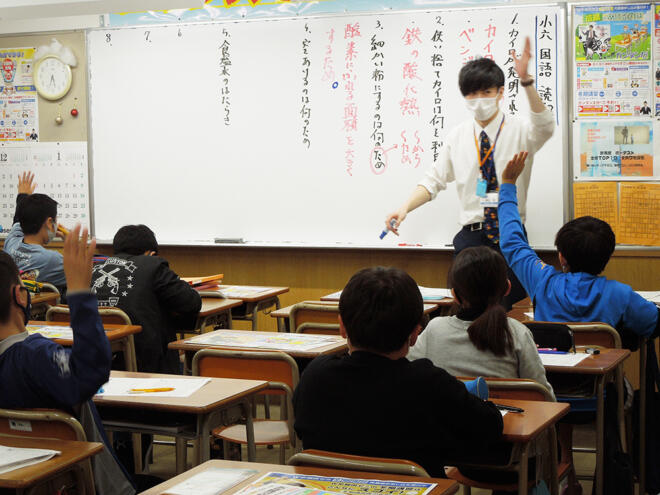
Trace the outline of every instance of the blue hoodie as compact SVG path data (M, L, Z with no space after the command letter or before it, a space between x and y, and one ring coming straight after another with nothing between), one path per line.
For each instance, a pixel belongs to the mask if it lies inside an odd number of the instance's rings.
M523 232L517 206L516 185L504 183L500 186L498 213L500 233L500 246L503 255L535 304L535 319L540 321L585 322L604 322L614 327L623 328L641 336L650 337L657 328L659 311L657 307L634 292L630 286L607 278L582 272L572 273L563 273L544 263L530 247Z

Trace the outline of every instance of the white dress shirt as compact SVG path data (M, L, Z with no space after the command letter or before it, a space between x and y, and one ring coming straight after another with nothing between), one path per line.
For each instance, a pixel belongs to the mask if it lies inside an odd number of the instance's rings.
M450 131L440 152L437 162L430 167L419 184L427 189L433 200L439 191L446 189L446 184L455 180L460 203L459 222L462 226L484 221L484 208L480 204L479 198L476 194L477 180L481 175L479 164L479 155L474 138L479 142L481 130L485 131L492 145L504 115L499 110L497 115L484 129L473 119L462 123ZM498 184L502 183L502 173L509 160L518 152L525 151L529 152L523 172L517 180L518 202L521 219L525 223L526 211L526 200L534 155L553 134L555 126L552 112L547 108L541 113L530 112L530 120L526 121L509 115L505 115L503 126L493 152Z

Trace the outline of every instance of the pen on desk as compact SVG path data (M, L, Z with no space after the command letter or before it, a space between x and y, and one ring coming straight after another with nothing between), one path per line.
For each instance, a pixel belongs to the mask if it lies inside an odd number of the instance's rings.
M388 229L383 229L383 230L379 236L379 237L381 240L386 236L389 231ZM396 219L392 218L390 222L390 227L393 228L396 226Z
M565 351L559 351L555 349L538 349L538 353L541 354L567 354L567 352Z
M512 406L508 406L495 403L495 406L499 409L504 410L509 412L522 413L524 412L524 409Z
M129 393L137 393L135 394L144 393L167 392L175 390L175 388L173 387L164 387L162 388L140 389L131 389L130 388Z

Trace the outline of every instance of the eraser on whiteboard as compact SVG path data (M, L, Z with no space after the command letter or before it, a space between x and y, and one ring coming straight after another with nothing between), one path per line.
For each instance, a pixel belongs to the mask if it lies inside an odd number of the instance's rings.
M215 238L214 241L217 244L242 244L245 242L243 238Z

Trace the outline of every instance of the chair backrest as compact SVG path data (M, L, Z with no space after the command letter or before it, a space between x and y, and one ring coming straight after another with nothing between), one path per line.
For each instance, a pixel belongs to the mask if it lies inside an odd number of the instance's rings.
M318 334L329 335L339 335L339 324L306 322L299 325L295 330L296 333Z
M132 323L129 316L121 309L114 307L99 307L98 309L102 322L106 324L131 325ZM70 310L68 306L64 305L50 307L46 313L46 321L70 322Z
M484 377L489 389L489 399L506 398L511 399L554 402L555 400L549 390L543 385L531 379ZM474 377L456 377L462 381L467 381L474 380Z
M293 391L299 383L299 372L297 364L293 358L285 353L277 351L238 351L218 349L203 349L194 354L192 365L192 373L196 376L265 380L270 382L284 384Z
M536 322L527 322L523 323L530 329L534 340L538 347L545 348L555 348L560 351L568 351L574 349L574 338L572 330L567 324L558 323Z
M66 440L86 441L86 435L81 425L74 417L63 411L46 409L0 409L0 435L8 436L31 437Z
M294 305L291 309L289 316L289 323L292 331L297 331L298 327L304 323L321 323L325 324L336 325L337 333L339 328L338 321L339 312L338 305L334 304L316 304L308 302L302 302Z
M608 324L599 322L570 322L565 324L570 327L573 332L575 345L589 345L600 346L606 348L622 348L622 343L621 338L618 332L613 327Z
M42 285L41 290L47 292L52 292L56 293L58 297L55 302L55 304L59 304L61 298L61 294L59 290L56 286L52 284L47 282L43 282Z
M288 460L287 464L297 466L304 466L319 467L358 471L383 473L424 477L431 477L424 468L414 462L407 460L352 455L319 450L308 449L294 455Z

